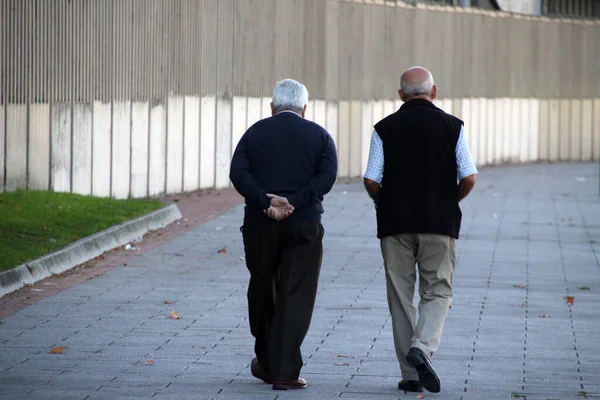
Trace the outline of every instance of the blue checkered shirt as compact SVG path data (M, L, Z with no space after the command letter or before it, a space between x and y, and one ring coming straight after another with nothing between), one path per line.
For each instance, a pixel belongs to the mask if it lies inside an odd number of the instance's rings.
M383 143L378 133L374 130L371 139L369 157L367 167L364 177L379 183L382 181L384 168L384 160ZM461 129L455 150L457 163L457 178L460 180L467 176L479 173L472 158L471 153L464 135L464 125Z

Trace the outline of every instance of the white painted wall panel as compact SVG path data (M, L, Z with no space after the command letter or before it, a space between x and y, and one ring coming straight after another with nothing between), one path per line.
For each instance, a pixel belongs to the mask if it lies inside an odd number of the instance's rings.
M111 108L111 103L94 102L92 113L92 133L93 137L92 150L93 157L92 160L92 195L99 197L109 197L111 194L111 158L112 147Z
M564 161L568 161L570 154L570 113L570 101L562 99L559 102L559 160Z
M149 128L150 132L149 145L149 195L154 196L159 195L164 193L166 189L166 138L167 124L166 119L167 117L165 104L158 104L150 108L150 124Z
M593 123L593 159L600 162L600 98L596 98L594 101L594 110L593 112L594 116Z
M250 127L255 123L262 119L261 116L262 108L261 110L262 104L262 98L247 98L247 123L246 130Z
M489 107L491 107L491 103L488 99L482 98L480 100L480 111L478 117L478 125L480 136L479 146L481 157L480 161L480 165L487 165L491 163L491 158L488 152L488 144L489 138L488 125L487 121L489 117Z
M200 122L201 126L200 163L200 188L209 188L215 186L215 169L216 123L216 97L203 97L201 100L201 118Z
M167 194L173 194L182 192L183 184L183 119L184 103L182 97L170 97L167 102L168 106L167 125L167 156L166 187Z
M232 103L231 99L219 98L217 101L216 128L216 157L215 188L223 188L228 187L230 183L229 179L229 175L231 156L232 130Z
M51 189L58 192L71 192L71 128L72 124L71 111L71 103L54 103L51 108Z
M501 164L503 161L504 146L505 142L507 121L508 117L505 113L505 99L500 98L495 100L494 117L493 121L494 125L494 154L493 158L495 164Z
M92 126L93 122L92 113L92 105L83 103L73 103L73 127L72 144L73 148L72 155L72 192L85 195L90 195L92 191Z
M539 104L539 116L539 161L549 161L549 100L541 100Z
M521 129L522 126L521 121L522 116L520 99L512 98L509 99L510 109L510 144L508 156L508 161L512 163L520 161L521 143L521 138L522 134Z
M395 100L394 101L394 112L398 111L403 104L404 102L399 98Z
M570 134L570 144L569 161L581 161L582 132L581 119L582 118L581 101L577 99L571 99L570 102L570 126L569 130Z
M315 122L322 127L325 128L326 124L326 117L327 109L326 111L327 106L326 101L322 100L316 100L315 103L315 117L314 122Z
M549 102L549 158L550 161L558 161L560 153L560 139L559 141L560 121L559 108L560 106L559 101L555 99L551 99Z
M486 154L487 164L490 165L495 163L495 157L494 148L496 141L495 137L496 129L496 99L487 99L487 114L486 119L482 122L486 127L487 136L486 143Z
M516 117L513 113L513 109L510 98L503 98L503 107L502 113L504 120L502 125L503 129L502 131L503 141L503 150L501 156L501 162L503 163L511 161L512 150L513 146L513 141L512 139L515 128L515 123Z
M183 191L191 191L199 189L200 153L200 97L187 96L184 100L184 114L185 118L184 127L184 161L183 172L184 176L183 187Z
M149 103L145 102L133 102L131 108L131 196L135 198L139 198L148 196L148 181L149 175L148 171L149 151Z
M477 160L477 150L476 141L474 137L476 130L477 129L472 122L472 103L471 99L463 99L461 102L461 118L464 123L464 133L466 141L471 151L471 153L476 165L478 165Z
M540 121L540 100L534 99L529 99L530 107L530 115L528 116L530 135L529 162L535 162L539 161L539 137L540 129L539 125Z
M273 98L269 97L264 97L262 98L261 119L263 119L271 116L271 111L270 104Z
M118 199L128 198L130 194L130 162L131 140L131 102L126 101L124 102L114 102L112 112L113 112L112 137L112 163L111 196Z
M315 107L314 100L309 100L306 111L305 116L305 118L311 121L315 122Z
M346 178L350 176L350 106L350 102L346 101L339 101L339 108L338 143L338 177L342 178Z
M372 134L374 129L374 125L376 124L384 118L384 105L383 101L373 101L372 104L372 121L373 121L372 125L370 129Z
M6 110L6 190L10 191L21 188L27 188L27 105L7 104Z
M530 124L530 118L531 114L530 105L528 99L517 99L516 103L518 106L520 112L519 117L519 122L520 140L518 160L521 162L525 162L529 161L529 152L531 139Z
M246 129L247 123L247 97L234 97L232 104L232 113L231 150L231 154L232 156L239 141L244 133Z
M396 104L395 100L384 100L383 103L383 113L384 113L383 117L386 117L390 115L396 111Z
M327 102L326 115L326 121L325 128L332 137L337 149L338 145L339 119L338 104L339 103L335 102L330 101L332 102Z
M29 179L28 188L34 190L49 190L50 168L50 104L30 104L30 111L29 146L29 154L28 167ZM2 132L3 126L0 115L0 135ZM2 145L0 152L4 151Z
M364 101L362 104L362 124L360 132L361 136L361 177L366 170L369 155L370 145L373 129L373 101Z
M350 142L351 140L350 149L350 177L354 178L359 176L363 173L362 164L362 125L361 121L362 117L362 102L358 101L351 101L350 118Z
M582 102L582 134L581 157L582 161L591 161L593 156L593 99L583 99Z

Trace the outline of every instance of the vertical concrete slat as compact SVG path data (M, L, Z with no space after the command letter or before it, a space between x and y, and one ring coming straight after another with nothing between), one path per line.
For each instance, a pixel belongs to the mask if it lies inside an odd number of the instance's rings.
M262 98L249 97L247 101L247 123L246 130L261 119L261 104Z
M203 97L201 100L201 117L200 170L200 188L212 188L215 184L215 171L216 127L216 97Z
M29 152L28 161L29 181L28 188L34 190L49 190L50 168L50 104L30 104ZM0 117L0 124L2 122Z
M582 161L591 161L593 158L593 99L582 99L582 115L581 119L582 127L581 158Z
M130 183L131 175L130 160L131 144L131 101L120 101L113 103L112 116L112 134L111 151L112 155L111 162L112 167L111 172L111 196L118 199L124 199L129 197L130 193Z
M561 99L559 102L559 161L567 161L570 156L570 121L570 100L566 99Z
M196 96L186 96L184 99L184 114L185 118L184 127L184 163L183 170L184 176L183 191L191 191L199 189L200 165L200 98Z
M480 102L478 115L476 116L478 125L479 137L479 147L480 159L478 165L484 166L490 164L490 160L488 157L487 145L488 141L488 128L487 124L488 114L488 100L484 98L480 98L478 100L479 104Z
M315 100L315 117L314 122L321 126L321 127L325 127L326 125L326 108L327 106L326 101L322 100Z
M338 154L338 178L348 178L350 175L350 101L339 101L338 137L337 135L338 142L337 146Z
M270 97L263 97L261 100L262 104L261 105L261 119L267 118L271 116L272 113L270 105L272 98Z
M167 132L166 155L167 162L166 177L166 193L169 194L181 193L183 185L183 136L184 102L182 97L169 97L167 104Z
M232 100L229 98L217 98L216 121L216 139L215 154L216 158L215 173L215 188L224 188L229 186L229 175L231 156L232 134Z
M78 102L73 104L73 118L72 169L72 192L85 195L90 195L92 191L92 105Z
M570 99L570 126L569 130L570 134L570 148L569 161L580 161L582 158L582 120L581 99Z
M600 161L600 98L594 98L593 122L593 159L596 161Z
M7 104L6 110L6 191L12 191L18 189L25 189L27 185L27 117L28 119L27 105L23 104Z
M6 160L5 153L5 108L4 104L0 104L0 193L4 192L5 188L5 158ZM1 81L0 83L0 90L3 89ZM0 26L0 34L3 28ZM0 8L4 7L0 4ZM0 64L1 64L3 60L0 60ZM0 45L2 44L0 40Z
M148 196L149 192L148 181L149 183L149 122L150 118L149 111L149 102L133 101L131 109L131 197L136 198L140 198Z
M93 137L92 142L92 195L100 197L109 197L111 194L111 155L112 151L111 147L111 120L112 108L111 104L96 101L93 103L92 118L92 133Z
M549 161L549 100L543 99L539 101L540 108L539 119L538 141L539 145L538 147L539 161Z
M549 161L558 161L560 158L560 118L559 111L560 105L559 100L551 99L549 102L549 119L548 117L549 123L548 135L549 147L549 158L548 156Z
M529 155L528 162L535 162L539 161L539 137L540 127L539 125L540 121L540 100L536 99L529 99L530 106L529 107L530 113L527 119L529 122L530 142L529 143Z
M247 97L237 97L233 97L232 104L232 119L231 126L232 124L231 133L231 154L232 156L239 141L246 130L248 109L247 108Z
M331 136L336 146L339 155L339 142L338 138L339 134L339 112L338 103L333 101L327 101L326 110L326 122L325 127L328 132Z
M523 134L521 130L522 126L521 119L524 117L521 109L521 99L517 98L509 98L510 108L510 130L509 134L510 138L510 144L509 148L508 161L512 163L520 161L521 145L521 138Z
M494 164L501 164L503 161L503 155L504 137L506 133L506 120L508 117L505 113L504 104L505 100L501 98L495 99L494 116L492 122L494 125L493 129L494 135Z
M363 176L367 166L370 148L370 142L372 137L373 129L373 101L363 101L362 104L362 116L361 120L362 122L360 130L361 140L361 173Z
M350 177L353 178L360 176L363 170L362 167L362 125L361 121L362 117L362 102L354 100L350 104L350 167L349 169Z
M512 137L515 130L514 121L517 117L513 114L512 99L510 98L503 98L503 106L502 114L507 118L506 123L502 124L503 130L503 142L502 163L510 162L512 155L512 148L513 142Z
M159 103L150 105L149 146L149 170L148 191L150 196L156 196L165 193L166 187L166 148L167 116L166 106L162 103Z
M51 108L51 190L58 192L71 192L71 130L72 126L71 111L71 103L54 103Z
M529 148L531 140L531 136L530 125L531 114L530 105L528 99L518 99L517 105L520 112L519 118L520 144L519 148L518 161L523 162L529 162Z

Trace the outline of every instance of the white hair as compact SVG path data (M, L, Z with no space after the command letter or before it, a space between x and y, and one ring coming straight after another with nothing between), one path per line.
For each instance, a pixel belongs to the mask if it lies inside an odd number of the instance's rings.
M300 113L308 103L308 89L302 84L292 79L285 79L278 82L273 90L272 103L275 113L285 110L291 110Z
M401 89L405 96L409 97L413 96L429 94L432 92L434 84L434 80L431 72L423 68L426 72L427 76L424 80L416 82L408 82L401 78ZM416 68L421 68L419 67L413 67Z

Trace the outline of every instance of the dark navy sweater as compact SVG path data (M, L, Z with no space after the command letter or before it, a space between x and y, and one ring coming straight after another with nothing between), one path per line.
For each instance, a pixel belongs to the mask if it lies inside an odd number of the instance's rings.
M236 190L246 199L246 222L256 218L269 218L262 212L269 207L270 200L265 194L270 193L285 197L294 207L294 212L286 221L298 221L320 223L323 210L322 202L324 195L331 190L337 175L337 158L334 142L326 130L317 124L291 112L281 112L274 116L261 120L250 127L239 141L231 161L230 178Z

